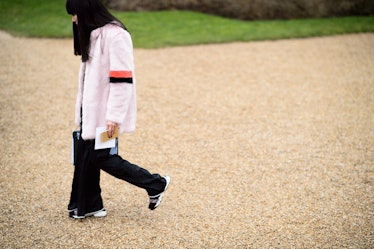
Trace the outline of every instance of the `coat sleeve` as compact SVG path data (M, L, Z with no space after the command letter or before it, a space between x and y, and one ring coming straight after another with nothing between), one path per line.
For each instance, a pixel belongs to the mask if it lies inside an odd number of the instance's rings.
M75 110L75 124L76 126L80 126L81 122L81 112L83 93L83 85L85 73L85 63L82 62L80 66L78 78L78 91L76 99Z
M110 69L109 76L110 88L107 106L106 120L121 124L125 121L126 114L129 108L131 101L132 93L134 89L133 79L134 75L134 64L132 40L130 35L126 30L122 30L113 37L109 43L109 57Z

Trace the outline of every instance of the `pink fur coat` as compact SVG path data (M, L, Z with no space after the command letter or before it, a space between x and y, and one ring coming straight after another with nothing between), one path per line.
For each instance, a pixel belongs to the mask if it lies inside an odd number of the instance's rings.
M113 24L108 24L100 28L96 29L91 32L90 58L87 62L82 62L80 67L78 91L75 110L75 123L78 127L82 121L82 138L86 140L95 138L96 127L105 126L107 121L118 123L120 133L134 131L136 124L136 84L134 68L133 46L131 36L125 29ZM81 107L82 109L82 120L81 118Z

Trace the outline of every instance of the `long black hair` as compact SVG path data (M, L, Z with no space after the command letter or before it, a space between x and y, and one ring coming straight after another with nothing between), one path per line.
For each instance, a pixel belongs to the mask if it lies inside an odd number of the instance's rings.
M66 10L68 14L73 15L77 15L78 19L78 25L73 22L74 46L74 55L82 55L82 61L84 62L89 60L90 40L90 35L92 30L99 28L109 23L112 23L121 27L127 30L123 23L111 14L102 3L98 0L66 0Z

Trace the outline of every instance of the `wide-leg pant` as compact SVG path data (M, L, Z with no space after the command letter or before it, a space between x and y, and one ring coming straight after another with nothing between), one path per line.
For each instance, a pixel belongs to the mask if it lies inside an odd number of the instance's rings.
M129 162L123 159L118 155L110 155L110 149L95 150L94 148L95 140L86 140L80 139L78 142L77 154L78 154L75 167L70 200L68 207L68 210L77 209L78 216L83 216L87 213L99 210L103 208L103 203L101 195L100 180L100 169L117 178L121 179L138 187L145 189L150 196L160 194L164 189L166 184L165 179L158 174L152 174L147 170Z

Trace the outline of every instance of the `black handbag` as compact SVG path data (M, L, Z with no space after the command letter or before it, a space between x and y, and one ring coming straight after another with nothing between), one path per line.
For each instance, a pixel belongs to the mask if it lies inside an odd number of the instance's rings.
M73 131L72 134L72 164L75 165L77 161L78 149L78 143L81 138L81 132L80 130L78 131Z

